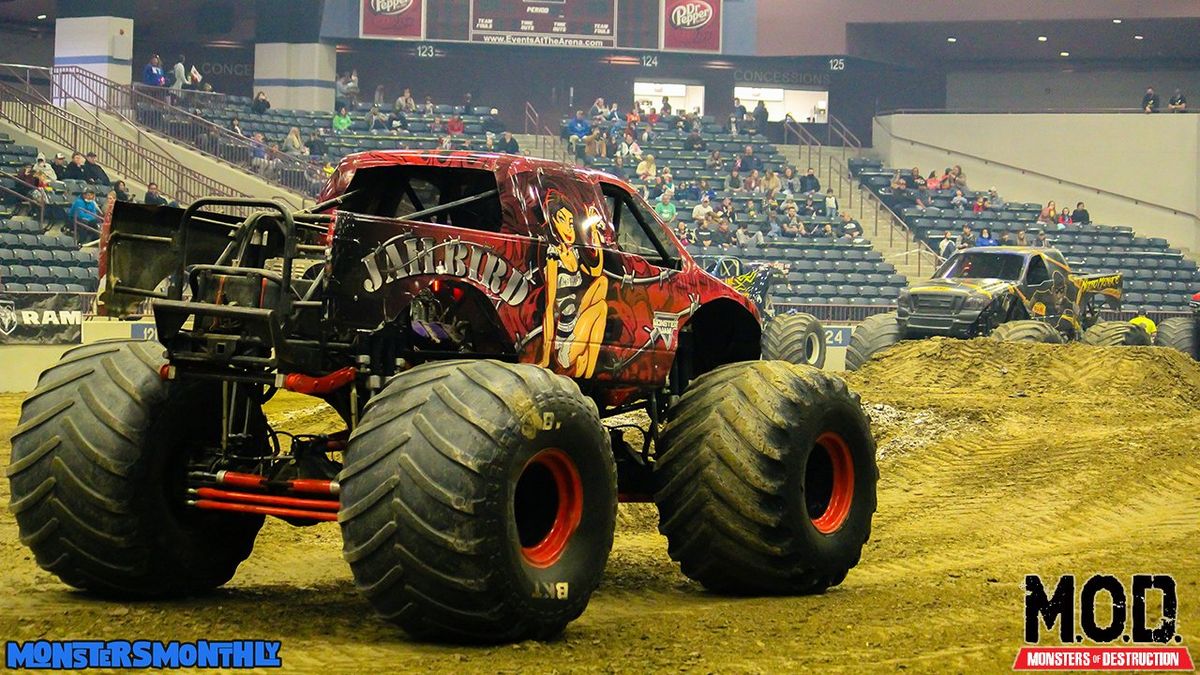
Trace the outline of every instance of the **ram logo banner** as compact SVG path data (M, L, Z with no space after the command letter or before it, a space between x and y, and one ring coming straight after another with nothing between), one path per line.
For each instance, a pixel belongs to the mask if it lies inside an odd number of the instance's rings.
M402 39L423 39L425 35L425 15L424 0L362 0L360 12L360 37L369 38Z
M1057 579L1051 592L1038 574L1025 577L1024 638L1026 643L1038 645L1044 636L1059 644L1055 646L1025 646L1020 649L1013 667L1018 671L1102 670L1107 671L1192 671L1193 664L1188 647L1179 645L1183 639L1178 630L1178 601L1176 583L1169 574L1135 574L1126 582L1115 576L1097 573L1077 586L1075 575L1064 575Z
M18 321L14 302L10 300L0 300L0 332L5 336L10 336L17 327Z
M0 298L0 344L78 344L81 339L81 325L83 320L82 301L79 295L64 293L16 293Z
M661 48L666 50L706 52L720 52L722 44L722 27L721 22L722 0L662 0L661 29Z

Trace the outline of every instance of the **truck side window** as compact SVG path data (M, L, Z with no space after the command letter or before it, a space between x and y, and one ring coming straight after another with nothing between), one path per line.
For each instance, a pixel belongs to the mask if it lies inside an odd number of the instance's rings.
M1044 261L1040 256L1032 256L1030 260L1028 268L1026 280L1028 285L1038 285L1050 280L1049 274Z

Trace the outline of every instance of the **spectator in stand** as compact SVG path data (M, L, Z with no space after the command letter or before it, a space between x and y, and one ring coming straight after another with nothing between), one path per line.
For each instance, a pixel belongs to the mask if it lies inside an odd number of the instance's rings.
M449 135L454 136L462 135L465 131L465 124L461 116L454 114L446 124L446 131Z
M500 140L496 144L496 151L508 154L519 154L520 150L519 145L511 131L506 130L502 132Z
M386 101L384 87L382 84L378 84L374 91L373 98L373 106L381 108L386 105Z
M781 183L781 192L789 197L800 194L801 177L796 174L794 168L790 166L786 166L780 179Z
M1026 231L1023 229L1018 229L1015 236L1014 246L1025 247L1029 245L1029 242L1027 238Z
M988 203L984 194L978 194L975 201L972 205L972 212L976 214L984 212L988 207Z
M37 160L33 165L33 170L46 184L58 180L57 173L53 165L46 161L44 154L38 153Z
M86 161L83 166L84 180L90 184L101 185L110 185L111 182L107 174L97 161L97 156L95 152L88 152L86 156Z
M957 239L956 246L960 250L975 246L976 239L969 224L964 224L960 234Z
M156 183L152 182L147 185L147 191L144 196L143 203L148 205L165 206L171 204L159 191L159 187Z
M622 141L617 151L617 155L627 162L640 161L642 157L642 150L633 136L629 133L625 133Z
M591 131L591 125L585 117L583 110L577 110L575 116L565 126L564 134L572 148L576 156L580 156L583 150L581 145L583 140Z
M585 157L592 158L600 157L602 158L607 156L607 133L600 127L594 127L591 133L584 138L584 151Z
M809 235L808 231L799 215L798 209L794 205L786 208L784 217L777 222L778 235L787 238L797 238Z
M339 134L345 133L353 125L353 121L349 114L345 105L341 105L331 120L331 126L334 133Z
M1152 87L1148 87L1142 101L1141 107L1144 113L1154 113L1158 112L1159 104L1159 98Z
M1168 107L1169 112L1175 112L1177 113L1186 112L1187 102L1180 89L1176 88L1172 96L1169 100Z
M240 122L239 118L235 114L231 119L229 123L228 129L235 134L239 136L247 136L242 130L240 126Z
M718 222L712 234L712 244L726 249L734 243L735 237L732 224L728 221L723 219Z
M813 168L809 167L805 175L800 180L800 193L819 193L821 189L821 184L815 173Z
M291 127L283 143L283 152L288 155L293 156L309 156L309 150L305 145L298 127Z
M944 177L937 174L939 173L935 170L930 172L929 176L926 178L925 183L928 190L936 190L940 188L943 178Z
M1058 216L1058 210L1054 201L1049 201L1045 207L1041 211L1037 220L1038 224L1053 224L1057 222Z
M130 202L134 201L132 193L128 189L124 180L119 180L114 184L112 193L117 201Z
M63 180L67 178L68 166L65 154L60 152L55 154L54 158L50 165L56 177L55 180Z
M359 77L356 69L352 69L345 82L344 90L347 102L351 108L357 107L360 99L360 92Z
M668 167L664 167L661 172L661 176L663 181L663 189L666 191L671 192L673 197L676 191L676 187L671 169Z
M1074 210L1071 214L1070 218L1073 223L1084 225L1091 223L1090 215L1083 202L1078 202Z
M910 189L917 191L924 188L927 183L926 179L922 176L918 167L913 167L909 175L905 177L907 183Z
M368 130L372 131L377 129L384 130L389 130L389 121L388 116L384 114L378 106L372 106L367 115Z
M180 53L172 69L172 76L170 86L171 91L178 96L182 91L184 85L188 83L187 69L185 65L186 57Z
M957 242L954 240L951 230L946 230L942 239L937 246L937 251L940 259L944 261L953 255L958 248Z
M740 123L744 119L747 114L747 108L741 103L739 98L733 98L733 108L731 116Z
M501 133L506 128L503 122L498 115L498 109L492 107L488 114L481 123L482 130L486 133L490 133L494 135Z
M256 171L264 176L269 178L273 176L274 170L278 163L278 160L269 156L268 149L264 135L260 132L255 132L252 137L251 152L251 167Z
M1065 229L1065 225L1073 224L1073 221L1071 213L1065 206L1061 211L1059 211L1057 223L1060 230Z
M264 114L271 108L271 104L264 91L259 91L255 96L250 105L251 112L260 115Z
M736 193L740 193L745 190L744 179L735 164L725 182L727 189Z
M67 165L63 171L59 172L60 180L73 180L86 181L86 176L84 168L85 159L82 153L78 152L73 152L71 163Z
M48 184L34 169L34 165L31 163L25 163L16 175L16 179L18 183L15 187L25 196L40 203L45 203L45 197L44 189Z
M853 218L849 212L840 213L842 237L850 239L856 239L862 237L862 229L858 221Z
M724 160L719 149L713 149L706 159L706 168L710 171L722 172L724 168Z
M73 202L68 212L68 225L78 223L95 228L98 228L103 218L103 214L100 206L96 199L95 189L88 187ZM80 232L81 236L85 233Z
M446 151L453 149L453 140L451 136L447 135L442 135L439 139L438 148L439 150Z
M661 101L660 110L661 116L666 117L671 116L673 111L673 107L671 105L668 97L664 96Z
M635 171L636 175L643 180L652 179L656 177L658 173L658 169L656 164L654 155L647 153L637 165Z
M588 119L594 119L598 117L603 118L607 113L607 106L605 100L601 97L597 97L588 112Z
M398 110L405 113L411 113L416 111L417 105L413 96L410 88L405 87L402 94L396 100L393 106L393 110Z
M743 154L739 157L737 166L745 175L754 170L762 168L762 162L754 153L754 148L750 145L746 145L744 149Z
M677 216L677 207L672 201L672 192L668 190L663 192L659 200L654 206L654 211L665 224L672 226Z
M824 206L823 216L831 217L839 212L839 203L833 192L832 188L827 190L827 191L823 206Z
M307 146L310 157L319 161L323 160L328 150L328 147L322 136L324 130L319 128L313 131L308 139Z
M763 100L759 100L753 112L755 124L755 132L759 134L765 134L767 130L767 126L769 118L769 114L767 109Z
M960 211L965 210L968 204L968 200L961 189L956 189L954 197L950 201L951 206Z
M166 85L166 79L162 64L161 58L157 54L153 54L148 62L143 69L143 84L151 86L162 87Z
M692 151L703 151L707 149L707 144L697 130L693 130L684 141L684 149Z
M978 237L975 242L975 246L979 247L992 246L997 246L998 242L992 237L989 228L982 228Z
M426 96L422 105L422 110L424 114L428 115L432 115L435 109L435 105L432 100L431 96Z
M769 198L773 198L776 194L782 190L782 182L773 169L768 168L760 184L763 192Z
M950 169L951 181L951 187L966 190L967 186L965 175L960 165L955 165Z
M1006 231L1002 232L998 240L998 245L1007 247L1012 245L1012 240L1010 234Z
M818 214L818 206L815 202L812 195L810 193L806 198L804 203L798 208L799 215L806 218L810 218Z
M1046 232L1043 229L1037 232L1034 243L1034 247L1041 248L1045 248L1050 246L1048 241Z
M762 246L765 242L764 232L760 231L751 231L748 226L748 223L741 223L737 228L734 235L734 239L737 244L744 247L757 246Z
M645 117L648 126L652 126L656 124L660 121L660 116L657 112L655 108L651 107L648 114Z
M995 187L989 188L987 195L989 205L991 209L998 210L1003 209L1006 203L999 195Z
M409 124L403 106L393 106L392 110L387 117L386 122L386 128L390 130L409 130Z
M752 169L743 182L743 190L752 194L760 194L762 190L761 179L758 169Z
M692 221L705 220L716 215L716 210L712 207L709 195L705 194L701 196L700 201L692 210Z

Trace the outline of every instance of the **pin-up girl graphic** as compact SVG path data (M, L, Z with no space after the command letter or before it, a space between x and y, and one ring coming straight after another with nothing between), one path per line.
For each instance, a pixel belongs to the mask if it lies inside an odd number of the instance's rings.
M545 313L543 324L543 349L539 365L546 368L555 362L555 369L571 377L590 378L594 373L603 339L608 309L606 299L608 284L603 268L603 244L601 215L594 206L587 207L585 217L580 220L560 191L551 190L548 194L545 208L553 238L548 247L544 276L547 286ZM594 265L584 260L594 257Z

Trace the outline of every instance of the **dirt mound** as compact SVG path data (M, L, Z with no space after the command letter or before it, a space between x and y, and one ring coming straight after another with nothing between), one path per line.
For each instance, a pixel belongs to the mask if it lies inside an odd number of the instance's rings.
M1124 396L1174 399L1190 407L1200 407L1200 364L1175 350L1149 347L1093 347L1080 344L1054 345L1000 342L988 339L958 340L944 337L904 342L878 355L857 372L847 374L847 379L865 390L915 388L933 392L971 392L977 395L1060 395L1074 397L1104 397L1119 393Z

